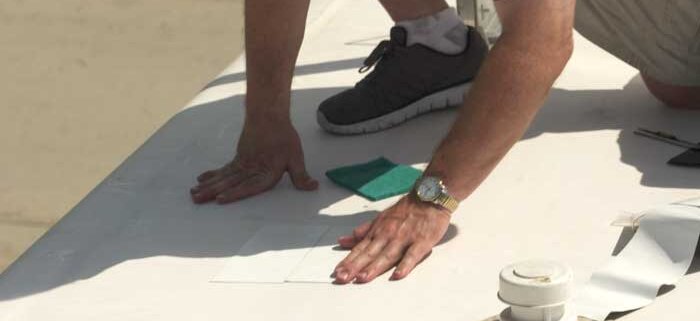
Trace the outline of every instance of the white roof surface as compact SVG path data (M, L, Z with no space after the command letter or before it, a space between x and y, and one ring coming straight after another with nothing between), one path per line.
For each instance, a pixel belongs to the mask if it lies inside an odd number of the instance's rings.
M572 265L579 288L608 258L621 232L608 224L623 211L638 212L657 205L697 196L700 180L699 170L667 166L665 162L683 150L632 135L637 126L670 131L682 137L698 138L697 114L663 108L645 89L636 71L577 35L575 53L531 128L481 187L461 207L453 218L452 239L435 248L433 255L402 282L389 282L386 274L370 284L339 286L326 283L211 283L233 260L252 259L274 252L305 249L281 238L237 256L242 246L262 228L323 226L346 232L395 200L371 203L332 184L322 174L332 167L366 161L381 155L399 163L425 164L434 146L447 129L456 111L434 113L385 132L365 136L339 137L323 133L315 123L316 107L322 100L359 80L356 70L379 39L387 36L391 22L376 1L339 0L314 3L293 86L293 118L303 140L309 170L321 183L319 192L297 192L286 179L270 193L231 205L193 205L187 193L199 172L229 162L243 119L244 76L240 61L232 65L183 111L175 116L0 277L0 320L357 320L448 320L477 321L499 313L505 306L496 299L499 269L512 262L532 258L548 258ZM651 306L620 318L626 320L697 319L700 273L686 275L673 291L658 298ZM339 253L333 252L312 265L317 271L331 272ZM289 269L289 260L279 259L279 269ZM332 239L323 238L318 246L332 247ZM251 269L275 273L267 266L255 266ZM697 263L690 271L700 270Z

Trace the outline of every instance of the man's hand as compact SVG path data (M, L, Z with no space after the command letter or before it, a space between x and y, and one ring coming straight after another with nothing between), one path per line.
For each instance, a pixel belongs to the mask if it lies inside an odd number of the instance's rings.
M445 234L448 228L450 220L450 212L434 205L420 202L409 195L403 198L396 204L381 213L372 221L359 226L353 231L353 235L340 237L338 241L341 247L353 250L348 256L338 264L334 272L336 283L344 284L354 281L360 283L370 282L379 275L396 266L390 279L395 280L402 279L410 273L416 265L426 257Z
M191 189L191 195L194 203L203 203L215 200L219 203L229 203L264 192L274 187L284 174L288 172L295 187L301 190L315 190L318 186L318 182L311 178L306 171L301 143L297 132L288 120L281 121L269 121L252 124L247 122L240 137L236 156L232 162L218 169L207 171L198 177L199 184Z
M273 188L285 172L289 173L294 185L300 190L315 190L319 184L306 173L300 139L289 118L290 110L290 88L295 63L303 37L309 0L292 1L280 6L276 0L245 1L245 39L247 79L246 106L246 121L238 143L237 154L233 161L221 168L203 173L198 178L199 184L191 190L193 202L200 203L215 200L220 203L227 203L258 194Z

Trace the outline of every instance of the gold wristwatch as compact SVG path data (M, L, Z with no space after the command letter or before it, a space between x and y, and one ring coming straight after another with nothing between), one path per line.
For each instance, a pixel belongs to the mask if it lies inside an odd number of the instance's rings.
M414 190L415 194L420 201L432 203L447 209L451 213L455 211L459 205L459 201L450 195L449 194L446 187L439 178L431 176L424 176L415 183Z

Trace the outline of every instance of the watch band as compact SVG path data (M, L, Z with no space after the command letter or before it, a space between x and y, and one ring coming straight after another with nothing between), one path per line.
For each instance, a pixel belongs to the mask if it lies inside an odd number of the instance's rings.
M447 209L452 213L453 212L458 208L459 204L459 202L454 198L448 195L443 193L435 200L435 203Z

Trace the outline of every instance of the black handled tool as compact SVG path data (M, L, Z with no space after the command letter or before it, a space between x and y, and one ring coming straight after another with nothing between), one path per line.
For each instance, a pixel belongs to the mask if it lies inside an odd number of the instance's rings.
M654 131L642 128L638 128L638 129L634 131L635 134L660 141L677 146L695 150L700 150L700 145L686 140L681 139L676 136L675 135L659 131Z

